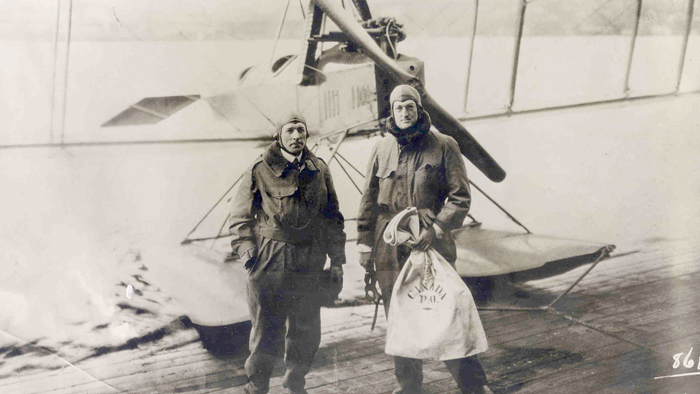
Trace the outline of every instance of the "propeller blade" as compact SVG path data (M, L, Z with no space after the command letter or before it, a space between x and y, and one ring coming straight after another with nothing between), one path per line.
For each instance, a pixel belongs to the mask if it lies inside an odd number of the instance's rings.
M431 97L423 85L421 81L398 66L390 57L386 55L366 31L352 18L330 0L312 0L318 7L322 9L345 34L364 50L365 54L386 72L392 76L397 84L409 84L415 88L421 93L423 105L430 115L434 125L441 132L454 138L457 142L463 155L469 160L492 181L499 182L505 178L505 172L500 166L476 140L457 119L448 112Z

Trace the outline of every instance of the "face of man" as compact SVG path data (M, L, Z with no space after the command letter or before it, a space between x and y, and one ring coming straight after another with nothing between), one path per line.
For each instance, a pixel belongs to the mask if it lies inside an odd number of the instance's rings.
M392 108L394 119L396 124L400 129L404 130L413 126L417 122L418 116L418 107L414 100L409 99L404 101L398 101L394 102Z
M294 155L299 154L303 149L306 143L306 127L303 123L295 122L285 124L282 128L280 136L280 141L283 147L289 152Z

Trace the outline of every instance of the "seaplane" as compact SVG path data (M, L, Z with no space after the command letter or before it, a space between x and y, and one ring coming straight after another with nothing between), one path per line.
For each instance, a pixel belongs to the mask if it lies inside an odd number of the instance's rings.
M353 140L384 137L383 119L389 115L389 94L397 84L410 84L421 93L423 103L438 131L454 138L465 158L492 182L507 182L506 172L455 116L442 107L426 88L424 61L399 52L399 43L407 38L401 24L394 18L373 18L366 0L353 0L353 8L347 9L330 0L312 0L304 19L304 33L299 52L279 57L270 63L251 66L239 73L237 85L223 92L211 95L190 92L186 94L144 98L104 122L103 128L153 125L203 102L211 114L246 132L240 140L259 141L259 150L274 139L274 114L295 110L302 112L307 120L311 136L309 143L312 149L327 145L326 162L336 162L336 182L351 182L360 190L355 180L365 172L341 154L343 145ZM506 276L549 269L558 273L582 263L599 262L613 250L613 245L534 234L476 184L472 183L473 188L481 193L522 230L516 231L493 230L473 217L454 233L458 248L456 270L464 278ZM235 182L184 238L176 252L194 255L199 264L207 264L209 276L201 275L202 269L193 266L172 268L200 273L202 288L197 288L194 281L186 282L187 296L180 297L188 315L199 330L203 340L215 340L216 328L245 323L248 319L245 297L245 273L242 262L227 257L227 210L236 188ZM354 224L351 210L345 209L349 233ZM325 29L329 19L338 30ZM243 173L245 164L234 170ZM219 231L206 233L205 227ZM348 204L341 195L341 206Z

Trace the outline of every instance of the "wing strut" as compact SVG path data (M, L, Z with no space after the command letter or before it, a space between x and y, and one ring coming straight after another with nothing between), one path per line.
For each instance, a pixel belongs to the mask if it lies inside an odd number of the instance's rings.
M360 194L362 194L362 190L356 183L350 175L343 165L338 159L337 157L343 158L338 152L340 147L349 133L350 129L346 129L341 135L339 139L333 147L330 156L328 160L328 164L330 167L331 162L335 159L337 163L346 175L347 177Z
M478 186L473 182L469 179L469 183L477 189L483 195L497 207L503 212L515 223L521 227L529 234L531 234L531 231L524 225L520 222L513 216L503 207L499 204L491 197L487 194Z
M210 209L195 226L187 235L183 241L181 241L181 245L185 245L191 243L195 241L202 241L222 238L228 235L221 235L221 231L228 220L230 215L226 217L219 232L220 233L213 237L195 238L189 238L206 219L231 191L241 180L245 174L245 170L239 177L221 197Z

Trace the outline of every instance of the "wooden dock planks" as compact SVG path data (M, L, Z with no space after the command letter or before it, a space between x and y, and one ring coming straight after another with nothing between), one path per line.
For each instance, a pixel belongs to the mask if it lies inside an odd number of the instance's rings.
M695 285L700 279L700 248L695 245L670 246L603 261L568 295L555 305L555 309L577 320L542 311L528 312L484 311L480 313L489 341L490 349L480 356L495 393L672 393L700 386L700 376L657 379L653 377L698 371L700 351L700 309L696 302ZM244 365L247 351L225 357L216 357L203 348L194 329L183 329L165 340L80 361L59 369L60 359L48 363L53 369L0 379L0 393L92 394L97 393L241 393L246 380ZM389 393L396 388L392 357L384 354L386 326L383 310L380 310L376 330L370 331L374 309L373 304L323 310L323 341L312 370L307 377L307 389L310 394ZM498 303L525 305L553 299L585 270L585 266L554 277L536 280L516 285L526 296L522 299L498 299ZM442 362L426 361L424 365L424 388L428 394L458 393L455 383ZM689 351L694 346L694 368L673 367L673 354ZM286 392L281 386L283 366L279 364L271 383L271 394Z

